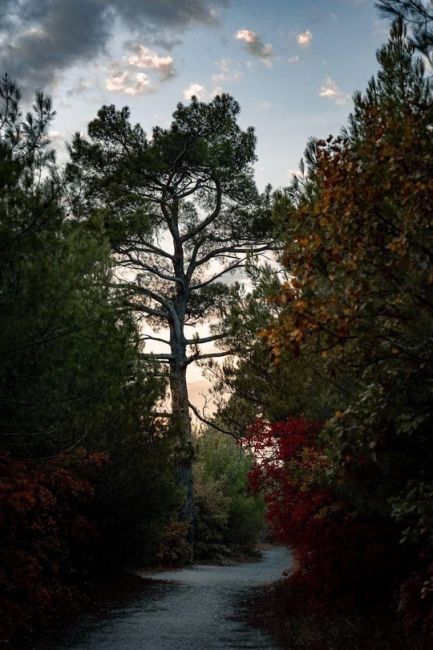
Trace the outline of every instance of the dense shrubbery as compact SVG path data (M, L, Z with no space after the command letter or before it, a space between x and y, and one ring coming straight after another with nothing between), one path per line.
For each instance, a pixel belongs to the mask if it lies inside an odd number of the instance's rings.
M251 468L252 458L244 452L237 442L224 434L208 431L199 438L196 463L194 469L194 479L196 518L196 556L203 559L215 559L227 557L235 552L251 553L262 532L264 511L262 498L253 494L248 490L248 473Z
M359 513L336 488L326 485L327 460L318 444L318 436L322 424L301 419L290 419L270 425L259 421L250 429L244 443L253 449L258 461L250 473L250 481L253 488L264 493L267 506L267 518L275 539L294 547L298 563L296 571L289 579L291 588L304 593L299 605L303 611L335 609L360 611L392 598L406 573L407 552L399 545L399 530L384 519Z
M92 557L92 550L100 535L90 514L94 493L92 477L97 476L102 466L108 463L108 458L103 454L68 455L42 465L31 461L17 461L4 454L0 456L0 609L0 638L7 638L15 632L27 632L58 615L65 606L74 608L73 599L77 594L78 580L87 575Z

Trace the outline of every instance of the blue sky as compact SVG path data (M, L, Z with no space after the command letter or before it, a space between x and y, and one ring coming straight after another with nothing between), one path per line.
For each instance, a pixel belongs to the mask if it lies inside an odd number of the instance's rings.
M375 50L386 38L388 24L380 20L372 0L225 0L73 0L0 0L0 8L6 18L0 38L1 68L15 78L24 89L43 88L52 94L58 115L53 126L53 140L61 152L64 139L69 140L75 130L85 131L86 125L102 104L130 105L133 120L140 122L149 131L153 125L167 126L177 101L186 101L192 91L205 101L221 90L232 94L241 104L241 124L255 126L258 140L257 180L260 187L269 182L276 186L287 184L292 171L296 170L308 138L312 135L322 137L339 131L350 110L352 92L365 87L369 77L376 72Z

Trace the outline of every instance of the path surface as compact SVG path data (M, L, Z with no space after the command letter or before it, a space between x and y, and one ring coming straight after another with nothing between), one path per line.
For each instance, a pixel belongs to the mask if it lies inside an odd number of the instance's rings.
M108 621L85 619L63 638L44 646L48 650L201 650L241 648L268 650L277 648L268 636L236 618L240 602L253 588L279 579L283 571L293 565L290 553L284 547L272 547L264 551L263 558L259 562L237 564L233 566L213 566L197 565L187 569L157 573L150 576L155 582L155 597L152 596L153 585L150 591L131 606L113 613ZM150 574L142 574L148 578Z

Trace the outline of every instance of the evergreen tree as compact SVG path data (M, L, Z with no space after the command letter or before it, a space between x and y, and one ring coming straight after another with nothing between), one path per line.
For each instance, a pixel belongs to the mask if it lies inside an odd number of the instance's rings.
M432 363L432 277L433 244L432 155L433 101L432 84L406 35L402 20L394 22L389 42L378 51L379 73L369 83L366 94L356 94L354 110L346 130L339 137L313 143L309 150L309 174L290 189L285 220L288 234L285 263L295 278L282 289L279 300L283 311L278 325L268 333L276 357L287 348L299 355L313 347L326 361L330 378L344 369L357 378L357 390L347 404L343 404L326 428L325 444L333 464L335 475L359 508L389 515L393 497L402 499L398 512L411 511L415 528L430 536L433 529L427 498L431 483L431 430L433 415L431 407ZM406 504L405 493L418 503Z
M271 247L270 212L261 200L253 181L255 137L252 128L242 131L236 122L240 107L229 95L220 95L207 105L194 98L189 106L178 105L169 129L153 128L152 138L147 138L140 125L131 126L127 107L118 112L114 106L104 106L88 127L89 141L77 134L72 143L68 176L82 191L78 209L80 215L85 210L100 213L109 232L119 268L128 269L119 282L129 293L129 306L157 328L167 327L168 339L149 331L144 338L168 346L169 351L150 355L155 359L168 365L171 399L171 424L178 446L179 478L186 491L184 518L191 522L193 517L191 473L192 445L186 372L189 365L199 360L225 354L202 351L201 345L225 338L225 333L204 337L186 331L216 316L228 298L229 289L221 280L229 273L241 269L251 253Z
M375 4L383 15L394 18L398 17L404 20L411 30L413 42L418 49L429 58L431 63L433 62L433 4L432 0L381 0Z

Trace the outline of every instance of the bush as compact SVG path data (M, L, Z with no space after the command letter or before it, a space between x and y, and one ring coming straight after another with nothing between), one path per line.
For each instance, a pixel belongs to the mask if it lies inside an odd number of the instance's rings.
M91 563L91 551L98 536L97 529L89 517L89 512L94 495L94 489L89 478L98 473L101 466L109 461L103 454L84 455L80 458L67 457L41 465L31 461L15 461L3 452L0 456L0 547L0 638L7 638L16 632L29 632L35 625L40 626L64 608L72 606L78 578L86 574Z
M236 551L251 552L259 538L263 529L264 505L261 497L251 493L248 484L248 473L251 468L252 460L236 441L226 436L212 432L206 432L199 440L194 470L196 515L195 520L196 553L198 558L209 559L226 556Z

